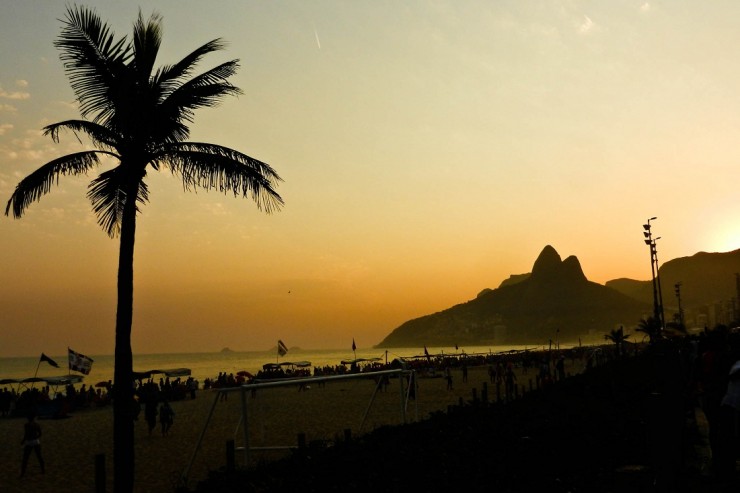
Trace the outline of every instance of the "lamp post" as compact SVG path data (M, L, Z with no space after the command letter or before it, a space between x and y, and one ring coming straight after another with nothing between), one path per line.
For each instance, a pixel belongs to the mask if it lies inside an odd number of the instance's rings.
M656 241L662 238L658 237L653 240L653 245L652 247L653 251L655 260L655 267L658 295L658 305L659 309L660 317L661 330L665 330L665 319L663 302L662 298L662 294L661 281L659 271L659 265L657 251Z
M684 327L684 315L681 302L681 289L682 283L679 281L674 285L678 303L678 319L680 325L683 330Z
M660 288L660 281L658 271L657 249L656 242L661 237L655 238L652 237L651 226L650 221L657 219L657 217L650 217L643 226L644 232L643 230L645 244L649 246L650 250L651 264L651 271L653 291L653 299L654 311L653 316L657 323L659 323L661 332L664 328L662 310L662 294Z

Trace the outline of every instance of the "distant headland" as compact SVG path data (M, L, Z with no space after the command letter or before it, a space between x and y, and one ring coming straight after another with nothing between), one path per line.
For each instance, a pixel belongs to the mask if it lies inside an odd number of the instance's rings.
M564 261L552 246L547 245L535 261L531 273L511 275L497 289L482 289L475 298L438 312L407 321L394 330L376 347L445 346L468 345L545 344L548 340L577 344L581 339L592 340L603 339L604 334L622 325L628 332L653 311L652 281L621 279L609 281L604 285L588 281L576 256L569 256ZM725 253L698 253L692 256L672 260L660 266L659 274L662 285L663 303L666 319L672 321L679 305L674 295L674 284L681 282L683 310L687 328L710 326L732 320L710 320L709 315L727 312L722 307L739 296L740 249Z

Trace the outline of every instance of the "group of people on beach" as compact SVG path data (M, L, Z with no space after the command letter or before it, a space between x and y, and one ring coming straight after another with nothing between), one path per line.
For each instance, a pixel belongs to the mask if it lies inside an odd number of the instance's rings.
M77 409L107 406L111 401L110 389L106 387L95 388L84 384L77 390L73 384L67 384L62 392L52 390L49 385L27 388L23 390L11 388L0 388L0 417L25 416L32 412L38 412L58 418L65 417L68 413Z
M151 436L154 429L155 429L158 416L160 423L162 436L167 436L174 422L175 413L167 400L163 401L159 409L155 400L149 400L145 402L144 409L145 419L147 423L149 436Z
M156 426L158 417L160 423L162 436L167 436L174 422L175 414L169 402L171 394L167 392L171 387L168 382L161 378L159 384L150 379L146 382L141 382L135 392L137 398L136 419L137 421L143 405L145 420L148 426L148 432L150 437Z
M196 392L199 388L199 382L191 376L184 380L179 377L170 380L169 376L161 378L157 382L151 377L146 380L141 379L136 381L136 388L135 393L138 397L144 392L155 387L161 398L172 402L187 399L196 399Z

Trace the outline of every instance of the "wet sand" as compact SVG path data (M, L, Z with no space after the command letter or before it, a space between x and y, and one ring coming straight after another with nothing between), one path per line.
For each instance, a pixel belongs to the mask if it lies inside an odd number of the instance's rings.
M376 385L372 379L338 381L321 386L314 384L306 391L298 391L297 386L260 390L256 396L247 398L250 441L251 447L295 446L299 433L305 433L307 442L343 440L345 428L357 435L384 425L402 423L401 398L398 380L391 380L386 392L378 392L371 407L370 402ZM98 454L106 455L107 491L113 491L112 440L112 407L76 411L64 420L39 419L42 430L42 451L46 464L46 473L42 475L34 454L30 458L26 476L20 480L21 446L24 419L16 418L0 420L0 492L28 491L61 492L94 491L95 479L94 457ZM163 437L158 425L150 437L142 411L136 426L136 492L160 492L173 491L189 463L216 396L213 391L199 391L195 400L176 401L171 404L176 414L169 436ZM231 393L226 401L216 402L212 419L188 476L187 485L192 488L210 472L226 464L226 441L235 439L237 447L243 445L243 429L240 425L241 401L239 393ZM453 370L453 390L448 392L445 378L420 378L418 399L409 403L407 419L413 420L417 412L421 420L436 411L446 411L449 406L473 399L473 388L480 399L483 382L488 382L487 367L470 367L467 383L462 382L461 369ZM251 452L252 461L268 460L287 452ZM535 380L534 369L527 374L518 373L518 383L526 388ZM496 400L496 386L488 383L489 400ZM568 360L567 372L581 371ZM243 465L243 453L237 452L237 466ZM366 411L367 419L359 429Z

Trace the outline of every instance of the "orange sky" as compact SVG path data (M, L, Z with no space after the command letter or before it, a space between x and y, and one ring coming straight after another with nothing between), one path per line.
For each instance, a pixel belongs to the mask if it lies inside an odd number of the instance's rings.
M171 63L211 38L225 37L229 49L203 62L203 68L237 57L243 65L234 82L245 94L197 114L191 139L230 146L273 165L285 180L278 189L287 205L271 217L258 212L251 201L210 193L187 194L169 174L150 175L151 201L140 216L135 258L135 318L132 338L135 352L262 350L282 340L309 349L375 345L403 321L464 302L513 274L528 272L541 249L549 243L563 256L577 255L588 278L601 283L617 277L650 278L649 251L642 241L641 224L653 215L661 262L701 251L729 251L740 247L740 203L737 199L740 155L740 60L735 54L740 35L734 24L740 5L733 2L612 3L443 1L408 5L395 2L158 2L147 2L145 16L155 8L164 16L164 44L159 63ZM63 354L68 345L86 354L112 354L117 244L99 229L84 194L91 177L66 178L21 219L0 218L0 355ZM40 135L43 125L80 116L53 44L65 6L49 0L0 4L0 197L7 201L17 181L41 165L80 146L70 134L58 145ZM96 9L121 35L130 33L137 5L106 3Z

